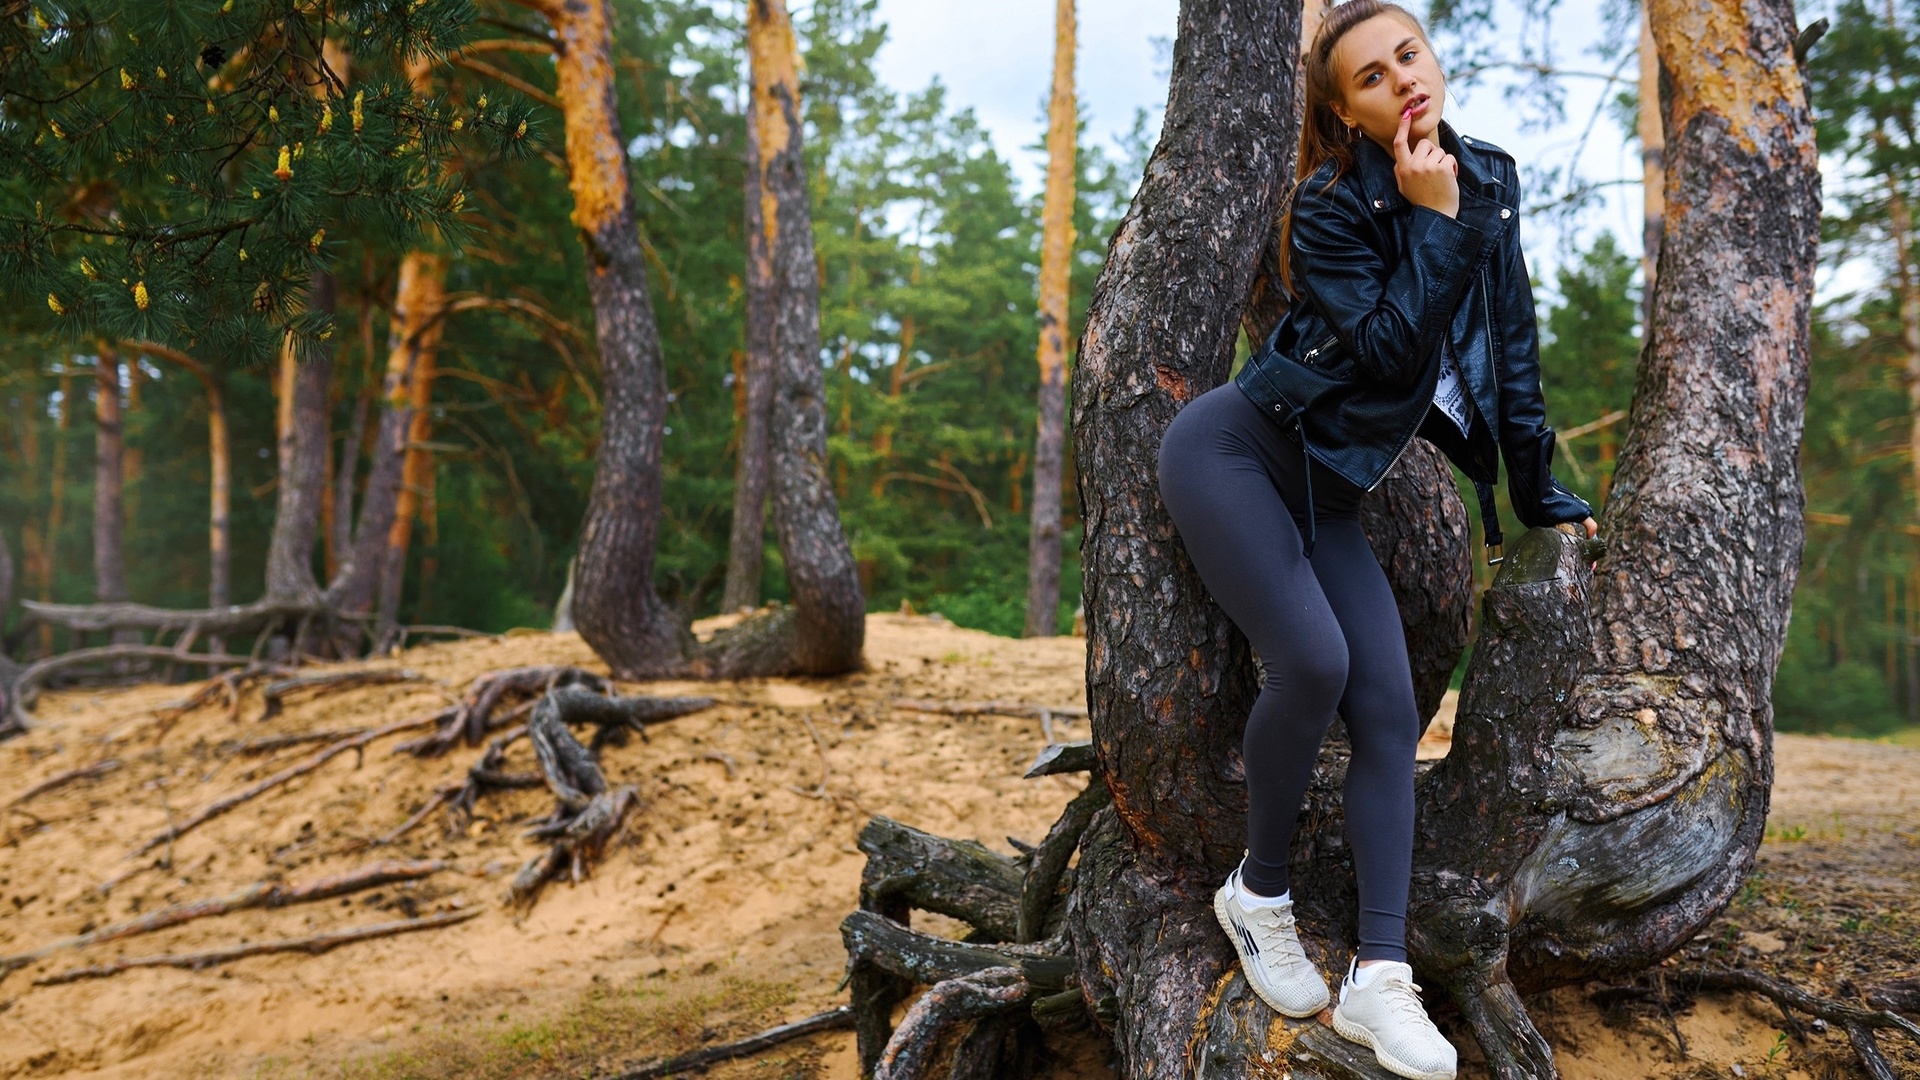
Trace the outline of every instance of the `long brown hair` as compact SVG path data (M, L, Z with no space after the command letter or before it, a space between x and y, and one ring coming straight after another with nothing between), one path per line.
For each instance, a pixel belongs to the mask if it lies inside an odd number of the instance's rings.
M1304 105L1296 167L1295 196L1299 185L1329 160L1336 162L1332 184L1353 167L1356 142L1365 136L1347 126L1333 110L1332 103L1343 98L1331 57L1339 41L1350 29L1380 14L1393 14L1403 19L1426 44L1429 40L1418 18L1401 5L1383 0L1347 0L1330 9L1302 60L1301 88ZM1294 296L1290 270L1290 243L1294 198L1290 195L1281 214L1278 247L1278 275L1283 286Z

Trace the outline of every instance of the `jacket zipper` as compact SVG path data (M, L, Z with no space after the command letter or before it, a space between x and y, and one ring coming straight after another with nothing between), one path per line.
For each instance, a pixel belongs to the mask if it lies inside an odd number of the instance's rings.
M1311 360L1320 353L1333 346L1338 340L1337 334L1320 345L1308 351L1302 358L1303 363Z

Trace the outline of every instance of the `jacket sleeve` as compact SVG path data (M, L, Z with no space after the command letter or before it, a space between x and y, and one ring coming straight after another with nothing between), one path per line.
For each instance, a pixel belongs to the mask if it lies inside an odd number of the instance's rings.
M1291 228L1291 263L1298 288L1347 345L1364 377L1393 386L1410 386L1426 368L1467 285L1488 236L1484 229L1418 205L1410 207L1407 251L1397 265L1388 265L1380 249L1368 242L1376 227L1362 201L1343 184L1322 185L1316 178L1301 188Z
M1536 308L1516 222L1503 235L1496 258L1496 280L1503 284L1492 301L1499 309L1495 317L1501 349L1494 359L1499 385L1500 426L1499 439L1508 470L1508 490L1515 513L1526 527L1546 527L1565 522L1578 522L1592 515L1591 506L1559 484L1550 470L1557 436L1546 422L1540 375ZM1516 173L1506 188L1517 204L1519 193Z

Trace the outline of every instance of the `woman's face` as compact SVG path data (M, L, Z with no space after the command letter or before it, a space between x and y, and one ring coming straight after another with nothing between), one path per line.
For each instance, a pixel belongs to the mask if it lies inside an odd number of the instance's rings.
M1411 105L1414 110L1408 134L1409 145L1416 145L1421 138L1432 138L1442 118L1445 80L1428 44L1411 25L1391 11L1373 17L1351 28L1336 45L1330 61L1343 99L1334 101L1331 107L1340 119L1391 151L1402 113Z

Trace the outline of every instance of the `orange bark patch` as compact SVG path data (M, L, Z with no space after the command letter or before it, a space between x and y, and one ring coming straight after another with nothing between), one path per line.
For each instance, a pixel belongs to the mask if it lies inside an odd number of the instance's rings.
M592 234L615 225L631 201L624 149L618 136L610 36L605 0L577 0L553 7L547 12L562 46L556 50L557 93L563 108L570 190L576 202L572 220L581 229Z
M1754 28L1743 5L1727 0L1647 0L1648 23L1671 82L1672 130L1681 130L1692 116L1707 111L1726 118L1735 137L1748 152L1758 152L1757 135L1776 125L1761 118L1783 101L1796 110L1806 108L1805 86L1788 48L1781 48L1776 56L1756 56L1750 51Z
M1156 365L1155 369L1157 385L1176 401L1185 403L1189 397L1189 390L1187 382L1183 374L1165 365Z
M760 187L763 228L767 243L760 258L768 259L779 224L778 198L765 178L773 162L786 152L795 135L789 118L797 118L799 103L797 46L785 0L751 0L748 6L748 40L752 72L752 101L758 123Z

